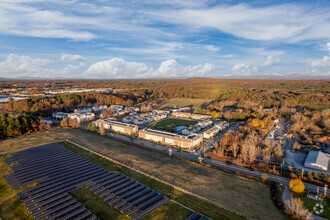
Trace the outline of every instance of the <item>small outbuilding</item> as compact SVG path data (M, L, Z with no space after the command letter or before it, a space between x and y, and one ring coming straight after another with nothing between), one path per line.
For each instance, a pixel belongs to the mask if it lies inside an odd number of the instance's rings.
M310 168L319 170L326 171L328 170L328 166L329 160L328 156L324 153L320 151L310 151L305 161L304 166Z

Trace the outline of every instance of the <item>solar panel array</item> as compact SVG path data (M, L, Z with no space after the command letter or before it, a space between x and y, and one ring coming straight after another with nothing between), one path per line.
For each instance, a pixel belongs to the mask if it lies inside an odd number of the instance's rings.
M134 180L118 172L110 172L99 167L59 144L54 143L21 151L13 154L4 161L8 164L19 162L11 166L13 173L4 177L7 182L13 189L17 189L21 187L36 182L40 183L17 194L28 209L36 219L97 219L92 213L70 195L69 192L78 188L85 186L101 197L108 203L134 219L140 219L152 212L169 201L170 199Z
M188 220L209 220L209 218L200 214L201 213L196 212L192 213L188 218L185 219Z

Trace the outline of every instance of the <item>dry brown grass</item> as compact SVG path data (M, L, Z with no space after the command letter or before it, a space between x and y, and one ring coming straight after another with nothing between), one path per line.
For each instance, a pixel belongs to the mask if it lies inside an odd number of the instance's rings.
M154 152L140 148L134 145L112 139L108 137L102 137L93 133L76 129L60 129L47 133L47 136L37 136L40 138L27 137L19 139L20 143L14 141L14 139L4 141L5 145L1 145L0 152L3 146L8 146L10 141L13 150L16 144L19 149L26 141L31 146L32 143L41 143L43 138L47 141L57 140L69 138L73 141L86 147L113 158L116 160L129 165L154 176L174 184L199 195L203 196L224 206L244 213L250 216L261 219L281 219L285 218L273 204L270 198L270 191L268 187L260 182L241 177L236 175L205 167L168 156L159 152Z
M50 131L34 133L35 134L23 135L18 137L0 141L0 154L2 154L8 152L13 152L25 149L26 148L31 147L42 144L46 144L48 143L61 141L73 136L68 132L62 132L65 130L61 129L58 131L58 129L54 129L56 130L50 130ZM59 132L61 134L59 135L55 135Z

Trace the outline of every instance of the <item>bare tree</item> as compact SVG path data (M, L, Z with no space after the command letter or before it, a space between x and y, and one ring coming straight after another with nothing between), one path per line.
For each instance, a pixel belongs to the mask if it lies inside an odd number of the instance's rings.
M217 150L217 155L222 156L224 156L225 148L225 146L223 144L219 143L216 152Z
M101 112L101 118L110 118L114 115L114 111L110 108L107 108L107 109Z
M278 144L275 148L274 151L275 156L279 161L280 159L283 155L282 148L281 150L281 145Z
M308 210L304 208L304 205L302 201L298 198L294 199L292 199L285 202L285 212L289 215L297 219L304 219L308 220L312 219L312 215Z
M301 146L296 140L293 145L293 150L300 150L301 148Z
M103 137L105 134L105 128L101 125L99 128L99 132Z
M226 120L231 120L232 118L231 110L224 112L223 115Z
M244 161L242 162L246 162L248 161L248 157L249 145L247 139L243 139L245 140L241 143L241 150L240 148L241 152L240 150L241 154L240 155L242 160Z
M269 164L271 156L271 152L269 147L267 147L262 150L262 155L263 161L267 164Z
M237 156L237 155L239 148L238 143L239 145L239 138L237 134L235 133L232 140L232 146L231 144L232 150L232 152L235 159Z

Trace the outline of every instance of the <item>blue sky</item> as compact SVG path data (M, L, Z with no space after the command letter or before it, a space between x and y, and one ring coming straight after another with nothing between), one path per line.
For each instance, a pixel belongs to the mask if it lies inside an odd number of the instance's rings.
M46 78L165 78L210 77L281 78L289 77L304 78L330 78L330 0L310 1L281 1L259 0L253 1L177 0L114 0L55 0L0 0L0 77L15 78L37 77Z

